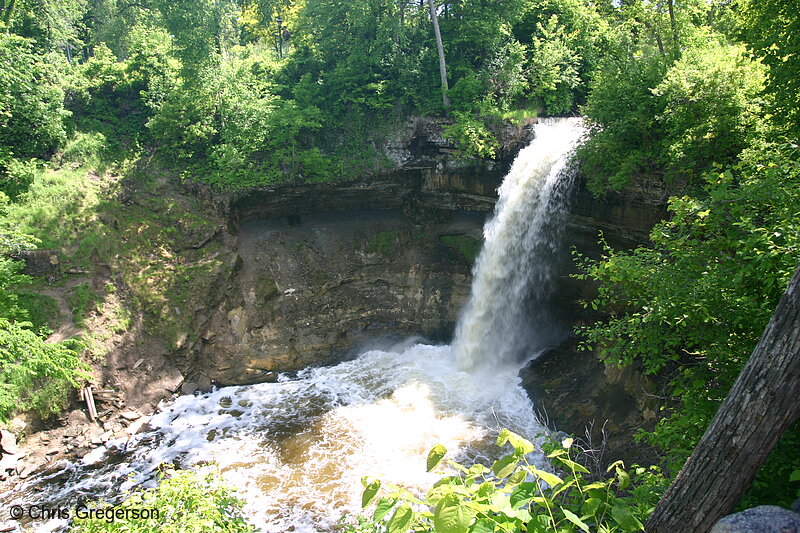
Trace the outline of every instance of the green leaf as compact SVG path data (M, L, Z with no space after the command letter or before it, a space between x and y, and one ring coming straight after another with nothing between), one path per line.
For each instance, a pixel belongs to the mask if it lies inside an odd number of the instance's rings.
M566 458L562 458L558 460L560 460L564 465L573 469L577 472L588 474L591 472L587 469L582 465L576 462Z
M632 513L628 505L619 501L612 506L611 514L613 519L620 527L624 531L639 531L644 529L641 523Z
M527 523L526 529L526 533L549 533L552 531L549 525L549 519L544 516L534 516L532 520Z
M492 465L492 472L499 478L504 478L509 476L514 470L519 462L519 458L513 454L499 459Z
M534 451L534 447L531 442L516 434L506 429L503 429L498 436L497 441L497 446L503 446L507 441L511 444L515 451L515 455L524 455Z
M474 511L467 506L454 494L446 494L438 503L434 511L433 523L436 533L466 533L474 517Z
M800 481L800 470L795 470L791 473L790 478L789 477L790 482L799 481Z
M426 471L429 472L438 466L444 456L446 455L447 451L445 447L440 444L436 444L429 452L427 458L426 467Z
M554 487L559 484L564 482L561 478L554 474L538 469L534 467L531 467L531 472L538 477L545 481L550 487Z
M588 525L583 522L579 517L566 508L562 508L563 513L568 520L577 526L582 530L587 533L589 533L589 529Z
M487 518L483 518L476 521L469 533L493 533L495 530L495 522Z
M387 525L387 533L406 533L410 526L414 513L412 509L407 505L401 505L395 512Z
M373 516L374 521L378 522L382 520L394 506L396 504L397 500L393 498L385 498L381 497L378 502Z
M525 482L516 487L510 495L510 502L513 508L517 508L531 500L538 492L538 484L533 482Z
M381 480L375 480L369 483L366 482L366 478L362 478L362 483L365 487L364 491L362 495L362 508L366 508L369 504L370 505L377 495L381 487Z
M582 506L581 511L584 516L590 516L595 515L602 501L598 498L590 497L585 500Z
M624 490L630 486L630 476L626 471L619 467L617 467L616 472L618 480L619 488L622 490Z
M463 485L462 480L457 476L445 476L434 483L433 488L445 485Z
M520 469L515 472L509 477L507 481L507 485L516 485L522 482L527 478L527 474L524 470Z
M496 490L495 484L489 481L485 481L478 488L476 492L479 497L487 497L493 494Z

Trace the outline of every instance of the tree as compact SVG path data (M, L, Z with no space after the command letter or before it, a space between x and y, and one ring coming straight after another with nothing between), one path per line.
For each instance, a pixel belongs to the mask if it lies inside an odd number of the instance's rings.
M647 523L647 531L653 533L681 531L706 532L722 516L731 512L755 476L758 469L786 429L800 417L800 335L800 267L797 268L771 320L754 351L697 447L659 503Z
M743 36L753 50L769 68L768 90L775 95L777 112L774 119L783 123L795 139L800 132L800 106L797 95L800 90L800 14L795 0L740 0L743 8L741 15Z
M11 34L0 33L0 148L0 166L3 166L2 149L7 147L17 158L45 157L49 155L66 140L64 120L70 113L63 108L64 94L56 68L34 51L33 41Z
M448 89L448 85L446 67L443 45L436 11L432 0L428 0L429 8L435 36L439 61L439 67L441 80L443 104L446 110L450 107L450 102L447 93Z

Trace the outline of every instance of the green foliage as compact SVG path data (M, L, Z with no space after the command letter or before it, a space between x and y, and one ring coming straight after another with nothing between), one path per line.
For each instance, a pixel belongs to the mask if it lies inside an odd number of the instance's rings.
M75 324L81 327L85 324L85 320L91 312L95 311L100 300L98 296L90 287L88 283L84 283L74 287L66 300L70 306Z
M28 281L29 277L19 273L23 265L20 261L16 261L9 257L35 247L38 242L37 239L21 231L18 225L7 218L7 196L0 190L0 318L14 319L28 319L28 314L24 306L19 305L18 296L14 290L16 286Z
M26 320L30 322L34 331L43 336L48 335L57 324L59 313L57 302L51 297L32 292L19 292L16 296L19 307L23 309L27 312Z
M84 533L124 531L130 533L202 533L212 531L238 533L252 532L255 528L247 522L242 513L243 501L238 498L234 490L228 487L220 480L221 474L216 468L207 467L197 470L177 470L170 468L161 473L158 488L135 491L127 496L123 503L112 507L129 516L109 522L103 517L75 518L72 531ZM94 509L104 510L113 506L100 502ZM137 510L141 516L148 516L136 519ZM152 511L158 511L155 516Z
M447 235L440 237L441 242L447 246L455 250L469 262L471 263L475 261L481 249L481 241L465 235L459 235L455 236L451 235Z
M634 178L653 176L670 181L681 181L699 185L701 174L717 166L735 163L740 152L762 132L764 99L761 94L765 74L762 66L748 57L740 45L721 44L710 34L707 42L687 50L680 59L668 66L663 56L653 49L639 49L627 56L610 55L604 62L591 84L592 94L583 110L590 122L593 135L580 151L591 189L597 193L624 187Z
M444 128L444 133L447 138L453 141L466 157L494 158L499 145L495 137L483 121L468 113L454 112L455 123Z
M704 46L688 50L667 72L660 84L653 89L654 96L663 101L664 109L657 119L664 129L666 178L698 176L714 164L722 165L735 161L740 152L761 133L763 121L762 93L765 76L763 67L746 56L744 47L735 45L722 45L713 40Z
M371 253L377 253L383 256L387 256L395 247L397 243L399 232L397 231L384 231L376 234L371 237L367 245L367 251Z
M81 380L88 379L87 368L79 359L78 352L83 347L76 341L66 341L58 343L46 343L43 338L30 329L30 323L20 322L11 322L4 318L0 318L0 420L6 421L18 410L34 410L42 417L46 418L59 412L66 406L70 387L78 387Z
M597 68L604 49L609 47L609 21L600 16L595 6L579 0L535 0L524 3L524 13L514 25L513 35L528 48L526 75L528 79L528 97L538 101L539 106L545 106L547 113L565 113L572 110L577 105L585 102L588 87L587 83Z
M557 16L553 15L545 24L538 23L537 33L533 36L531 45L532 51L530 60L531 80L531 90L530 95L540 100L549 114L561 114L569 112L572 108L574 103L574 91L580 85L579 70L580 57L577 51L570 45L566 29L560 24Z
M796 3L791 0L740 0L739 5L740 9L739 30L750 48L758 55L769 68L768 89L775 98L775 120L785 126L790 136L796 138L800 132L800 105L797 96L800 92L800 19Z
M634 27L620 28L614 41L616 49L602 60L590 84L590 96L582 111L590 127L591 136L579 150L579 158L589 181L589 188L595 193L601 193L609 189L622 189L633 176L657 174L661 156L662 133L657 118L663 110L663 103L654 97L650 89L660 83L666 70L664 58L654 48L638 45L632 37Z
M48 62L46 58L36 54L31 40L4 32L0 32L0 148L0 178L5 171L5 159L10 155L20 158L43 157L49 156L66 138L64 119L70 114L63 108L64 92L61 86L57 68Z
M40 166L40 161L36 159L22 160L13 158L9 158L0 163L5 165L5 174L0 182L0 191L13 198L26 191L32 182Z
M800 207L800 168L796 146L762 146L745 152L739 165L733 169L707 174L702 196L670 199L671 220L660 223L651 231L652 247L641 247L628 252L614 251L607 247L600 261L583 261L584 277L599 282L598 297L587 305L607 312L609 318L579 330L586 337L586 347L595 347L603 360L618 365L641 364L648 373L669 372L672 381L668 393L676 406L646 438L671 454L671 469L675 472L699 439L759 339L800 257L800 235L796 213ZM786 464L797 465L796 459Z
M664 486L664 479L654 471L636 467L633 480L620 461L609 466L607 478L591 481L585 478L589 471L571 458L572 439L565 439L562 445L550 445L545 452L557 471L544 470L528 462L526 455L534 451L534 444L506 429L498 435L497 446L511 444L513 452L495 461L490 469L480 463L468 467L449 461L445 475L420 498L403 488L364 479L363 508L374 505L373 515L359 517L358 525L346 527L345 531L404 532L409 530L442 533L529 532L564 531L601 531L614 532L643 530L642 524L653 508ZM437 445L428 453L427 470L432 471L441 464L446 453L444 446Z
M43 419L61 411L66 406L70 387L79 385L79 381L88 377L85 371L89 369L79 361L80 342L72 341L47 344L41 335L47 333L49 319L56 313L55 304L51 299L39 298L29 294L19 294L18 286L30 280L28 276L18 274L23 264L8 258L7 254L17 253L35 246L38 240L22 232L7 216L6 197L0 193L0 265L0 421L7 421L15 412L30 410L37 412Z

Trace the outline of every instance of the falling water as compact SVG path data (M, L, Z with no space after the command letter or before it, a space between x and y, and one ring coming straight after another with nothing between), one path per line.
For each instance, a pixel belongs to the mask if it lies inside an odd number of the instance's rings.
M552 336L552 321L548 314L547 300L552 293L556 271L554 259L560 249L559 234L563 226L557 215L564 212L566 194L572 173L568 169L569 155L584 132L579 119L552 119L536 125L534 142L520 152L499 190L499 197L493 217L484 226L484 246L474 266L471 296L458 324L453 347L462 370L473 370L481 366L495 368L499 365L511 363L546 343Z
M247 503L245 511L252 522L266 532L330 532L343 513L359 513L362 476L377 478L422 493L438 476L424 471L428 449L440 442L448 448L450 457L467 463L481 461L488 464L501 453L491 443L503 427L535 439L545 431L534 415L533 405L520 385L516 364L494 365L490 370L477 368L482 360L509 361L525 339L518 330L531 286L541 288L552 276L548 260L537 259L551 254L553 229L547 225L547 210L559 211L559 177L581 128L572 120L537 125L535 142L521 153L501 190L495 216L486 226L486 243L476 268L472 299L459 325L456 347L410 343L367 352L354 359L329 367L308 369L294 376L282 376L277 383L224 388L198 396L182 396L162 408L150 421L150 430L127 441L113 441L74 463L64 463L32 478L12 493L0 495L1 505L46 503L48 507L70 507L83 498L104 498L115 502L129 488L154 485L159 465L169 462L188 469L209 461L217 463L224 479L238 490ZM65 525L56 522L29 524L39 531ZM528 458L544 466L547 460L540 455Z

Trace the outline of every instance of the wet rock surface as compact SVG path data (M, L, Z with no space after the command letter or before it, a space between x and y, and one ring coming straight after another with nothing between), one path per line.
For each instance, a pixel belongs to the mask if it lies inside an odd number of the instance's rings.
M631 367L623 370L601 363L592 352L578 350L578 339L571 338L543 353L520 371L523 386L528 393L541 417L550 427L579 437L597 451L602 467L618 459L631 463L653 464L657 459L655 452L640 444L636 444L632 437L640 428L651 429L655 422L658 405L654 396L655 384L647 377Z

